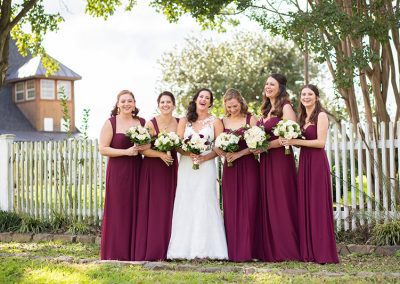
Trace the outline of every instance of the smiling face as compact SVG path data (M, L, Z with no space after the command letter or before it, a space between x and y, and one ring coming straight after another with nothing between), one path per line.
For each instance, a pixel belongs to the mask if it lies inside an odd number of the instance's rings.
M264 89L265 96L270 99L278 97L279 93L279 82L275 79L272 77L268 77L268 78L265 84Z
M133 97L128 93L124 94L123 94L119 97L117 106L118 106L120 110L120 114L131 114L135 109L135 101Z
M162 114L170 114L174 110L175 106L170 96L166 95L162 95L164 96L161 96L159 101L158 106L159 109Z
M225 106L227 113L231 116L235 116L240 115L241 111L241 105L239 101L235 98L232 98L232 99L225 101Z
M317 99L317 97L313 90L312 90L309 88L303 88L301 92L301 99L300 97L301 103L302 105L307 108L311 108L315 106Z
M200 92L196 100L196 109L199 110L207 110L211 105L211 94L207 91L204 90Z

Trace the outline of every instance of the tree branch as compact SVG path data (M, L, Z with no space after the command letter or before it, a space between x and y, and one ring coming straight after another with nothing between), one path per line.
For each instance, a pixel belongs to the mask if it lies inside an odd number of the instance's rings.
M9 29L11 30L33 7L38 1L39 0L30 0L24 4L22 9L15 17L11 22L9 25Z

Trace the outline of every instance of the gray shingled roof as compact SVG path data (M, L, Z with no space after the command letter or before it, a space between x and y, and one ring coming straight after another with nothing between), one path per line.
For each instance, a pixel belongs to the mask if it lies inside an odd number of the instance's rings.
M23 79L31 78L36 77L46 77L46 70L44 67L40 56L32 58L27 62L23 65L9 74L6 78L7 81L15 81ZM59 70L55 73L50 75L49 77L54 77L68 79L77 80L81 79L81 76L72 70L61 63L54 59L59 65Z

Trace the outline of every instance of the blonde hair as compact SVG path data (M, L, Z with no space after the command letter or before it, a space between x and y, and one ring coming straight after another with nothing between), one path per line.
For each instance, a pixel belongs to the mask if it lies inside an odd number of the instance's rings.
M250 112L248 112L248 107L243 97L238 90L231 88L229 88L225 93L223 97L224 104L224 108L225 114L228 118L230 115L226 108L226 102L232 99L236 99L240 104L241 108L240 113L244 114L242 115L246 115Z

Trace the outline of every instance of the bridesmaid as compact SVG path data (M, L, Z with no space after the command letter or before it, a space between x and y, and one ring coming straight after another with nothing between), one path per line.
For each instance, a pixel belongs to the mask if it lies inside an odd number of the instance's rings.
M268 151L260 154L260 189L261 195L260 204L259 223L261 227L260 241L261 247L257 250L261 252L260 259L265 261L276 262L300 259L299 248L297 208L297 193L296 170L295 161L293 153L289 155L285 155L284 147L279 143L278 137L274 136L272 132L273 128L277 125L280 120L285 119L296 121L296 117L289 100L288 94L286 90L286 86L287 80L285 76L280 74L271 74L268 78L265 85L263 103L261 109L262 117L259 122L270 136L270 143Z
M139 191L138 217L137 222L135 254L133 259L138 260L154 261L157 260L165 260L171 233L171 227L173 206L177 181L177 169L178 163L176 151L171 151L171 155L151 149L146 149L143 153L145 157L142 163ZM157 101L160 114L149 121L146 126L149 128L151 135L155 138L160 131L167 132L177 132L178 119L172 116L172 113L175 108L175 96L170 92L165 91L158 96Z
M134 246L134 242L132 243L132 225L135 225L137 204L137 194L138 190L140 169L142 158L137 151L145 149L145 146L134 146L125 135L126 131L131 127L139 124L144 125L145 120L137 116L139 111L137 107L133 93L127 90L123 90L117 96L117 102L111 113L111 118L105 122L101 131L99 146L100 153L105 156L109 157L106 175L106 194L105 199L104 214L102 222L101 243L101 260L122 260L127 261L131 260L130 252Z
M305 261L320 263L339 263L337 252L334 231L332 198L331 193L330 170L325 150L324 150L329 124L328 118L319 100L319 91L316 86L309 84L303 87L301 91L301 102L299 114L299 122L306 140L298 139L287 140L281 139L284 145L294 145L301 146L298 174L299 226L300 246L301 258Z
M225 162L223 170L222 184L222 188L224 215L225 228L228 248L228 256L230 261L250 261L255 258L253 254L254 250L255 235L256 225L257 203L259 199L259 164L247 147L246 143L243 138L246 125L255 126L258 121L248 112L248 108L241 94L236 89L228 89L223 97L225 110L225 116L222 120L224 127L224 132L233 131L242 137L239 143L239 150L234 153L226 153L219 149L216 150L220 156L225 156ZM233 167L227 167L227 161L233 162Z

